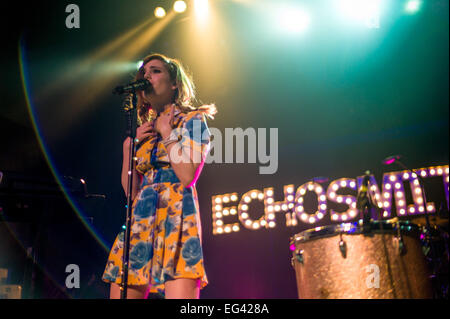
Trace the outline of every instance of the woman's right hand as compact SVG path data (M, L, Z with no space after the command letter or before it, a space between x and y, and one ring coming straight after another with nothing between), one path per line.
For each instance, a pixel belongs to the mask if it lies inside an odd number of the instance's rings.
M150 121L152 122L147 122L138 127L136 131L136 137L137 141L141 141L150 136L154 136L158 133L153 129L154 121ZM123 149L124 153L128 152L130 145L131 141L131 137L128 137L124 140L123 145Z
M137 128L136 133L136 140L139 142L151 136L155 136L157 133L154 129L154 125L155 121L154 120L152 121L146 122Z

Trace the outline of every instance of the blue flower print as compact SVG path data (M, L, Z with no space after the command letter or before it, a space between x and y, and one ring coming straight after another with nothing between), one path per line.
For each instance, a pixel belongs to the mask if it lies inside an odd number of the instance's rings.
M183 193L182 210L183 217L189 216L195 213L195 208L194 201L191 188L185 188Z
M183 136L189 138L195 142L199 144L207 144L209 141L210 135L211 135L206 123L202 118L202 114L197 114L187 121L184 126L186 130L187 136Z
M118 266L114 266L114 267L104 274L103 278L106 280L113 282L115 282L117 277L119 273L119 268Z
M137 221L150 217L155 215L156 211L156 206L157 202L158 194L153 188L149 187L143 190L137 203L134 210L134 215Z
M182 258L187 262L185 263L189 266L193 266L199 262L202 257L202 250L200 245L200 241L198 237L190 237L184 244L182 251Z
M130 268L136 270L141 269L153 256L153 247L151 243L147 243L143 241L141 241L136 244L132 249L130 253Z
M168 215L167 217L164 224L165 232L165 237L167 238L173 230L175 226L173 221L172 220Z

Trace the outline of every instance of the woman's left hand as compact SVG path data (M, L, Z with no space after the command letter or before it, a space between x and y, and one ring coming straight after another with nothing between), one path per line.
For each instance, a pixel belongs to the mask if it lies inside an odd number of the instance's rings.
M175 104L170 105L170 110L168 113L162 114L156 119L154 126L154 130L159 133L162 137L164 139L166 139L171 134L173 127L173 121Z

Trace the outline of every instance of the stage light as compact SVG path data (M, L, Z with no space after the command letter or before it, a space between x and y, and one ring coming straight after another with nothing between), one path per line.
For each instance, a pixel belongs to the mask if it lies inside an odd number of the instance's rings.
M160 7L156 7L158 8L155 8L154 13L155 17L160 18L161 18L165 17L166 13L164 9L165 8Z
M285 8L281 10L280 9L278 19L280 23L281 28L287 31L295 33L301 33L305 31L309 27L311 18L309 14L305 11L299 8Z
M194 8L197 18L201 20L206 18L208 16L209 10L209 5L208 0L195 0L194 3Z
M186 1L178 0L177 2L176 0L173 7L175 12L181 13L185 11L187 7L186 3L184 2Z
M141 61L139 61L136 65L136 66L138 70L142 67L143 63L142 59Z
M380 6L380 0L338 0L335 2L338 9L345 19L363 23L370 28L379 28Z
M405 11L408 13L415 13L419 10L421 5L421 1L417 0L411 0L407 2L405 6Z

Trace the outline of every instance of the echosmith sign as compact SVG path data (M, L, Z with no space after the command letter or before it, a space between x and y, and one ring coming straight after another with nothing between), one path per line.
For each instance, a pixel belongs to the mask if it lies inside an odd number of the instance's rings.
M332 181L326 189L317 182L308 182L295 189L294 185L284 185L284 201L274 201L274 187L263 188L263 191L256 189L248 191L239 198L238 193L232 193L212 196L212 203L213 234L222 234L240 231L241 226L253 230L257 230L261 228L272 228L276 226L275 216L279 213L284 213L286 220L286 227L295 226L300 222L311 225L323 219L329 211L332 221L345 222L360 217L356 208L356 196L338 194L340 190L348 192L357 191L361 185L364 176L360 176L355 179L351 178L342 178ZM377 206L381 209L383 218L391 218L393 213L393 201L395 205L395 212L397 216L414 216L422 214L437 212L434 202L424 202L425 195L420 184L418 175L423 179L433 177L442 177L443 184L448 208L449 204L449 165L415 169L411 171L400 171L385 173L382 179L381 191L374 176L370 175L369 191ZM258 220L250 219L249 210L250 203L255 200L264 201L264 212ZM317 206L311 211L306 211L304 205L306 192L310 192L317 197ZM330 202L337 203L347 208L342 211L336 211L329 207ZM409 189L411 193L412 203L408 203L405 188L405 183L409 183ZM223 218L238 217L238 222L225 224ZM231 205L238 202L237 206Z

